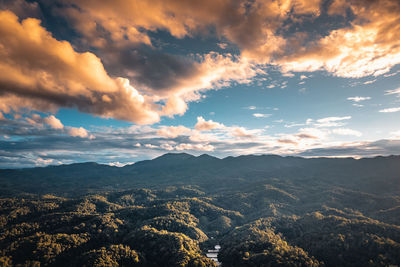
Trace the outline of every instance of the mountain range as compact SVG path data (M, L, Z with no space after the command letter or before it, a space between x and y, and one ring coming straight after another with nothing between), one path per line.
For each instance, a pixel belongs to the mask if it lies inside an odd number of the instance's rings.
M90 162L37 168L0 170L0 266L216 266L216 263L206 257L207 251L219 245L218 261L224 266L400 266L400 156L355 159L351 158L317 158L283 157L275 155L249 155L219 159L205 154L197 157L189 154L169 154L123 167L117 167Z

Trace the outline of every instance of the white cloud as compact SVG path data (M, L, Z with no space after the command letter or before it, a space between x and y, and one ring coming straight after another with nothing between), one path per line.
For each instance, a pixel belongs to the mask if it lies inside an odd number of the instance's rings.
M359 137L362 136L362 133L356 130L345 128L337 128L332 130L333 133L338 135L353 136Z
M389 95L396 94L399 96L400 96L400 88L396 88L398 89L388 90L385 92L385 95Z
M158 148L158 146L151 144L145 144L144 146L147 148L154 149L154 148Z
M248 106L250 107L246 107L246 109L253 110L257 109L257 107L255 106Z
M377 81L377 79L372 79L374 80L370 80L366 81L363 83L364 85L371 84Z
M226 127L222 124L211 120L206 121L202 116L198 116L200 117L197 117L197 122L195 126L195 129L199 131L206 131L214 129L220 129Z
M360 96L356 96L354 97L348 97L347 100L357 102L366 101L364 100L369 100L372 98L370 97L364 97Z
M93 139L96 137L93 135L89 134L87 130L85 128L81 127L78 128L74 127L68 127L68 129L67 131L70 136L75 137L86 138Z
M184 134L190 133L191 130L190 129L183 126L161 126L157 132L158 135L164 137L171 138L175 138L183 134Z
M318 127L334 127L343 126L344 124L344 123L340 121L352 119L351 118L351 116L346 116L342 117L328 117L320 119L317 120L315 124Z
M254 113L253 116L257 118L266 118L271 116L271 114L256 113Z
M395 107L397 108L388 108L380 110L379 111L379 112L384 113L391 113L398 112L400 111L400 107Z
M53 115L51 115L43 119L43 121L54 129L63 129L64 127L64 126L59 119L58 119Z
M400 139L400 130L392 132L390 132L390 134L391 138L396 139Z
M207 151L212 151L214 150L214 146L207 144L195 144L185 143L181 143L174 148L179 151L184 150L190 150Z

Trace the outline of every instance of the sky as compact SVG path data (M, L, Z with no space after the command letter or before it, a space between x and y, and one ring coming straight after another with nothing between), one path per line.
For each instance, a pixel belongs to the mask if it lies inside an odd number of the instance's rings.
M198 155L205 153L219 157L253 154L277 154L285 156L322 157L370 157L400 154L400 0L200 0L0 0L0 168L23 168L91 161L118 166L122 166L171 152Z

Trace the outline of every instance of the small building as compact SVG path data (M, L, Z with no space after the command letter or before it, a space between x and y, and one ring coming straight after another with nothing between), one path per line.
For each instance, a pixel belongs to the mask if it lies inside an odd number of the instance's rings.
M220 265L220 262L218 260L218 255L219 251L221 248L221 246L219 245L215 245L215 249L211 250L208 250L206 254L207 257L212 260L218 265Z

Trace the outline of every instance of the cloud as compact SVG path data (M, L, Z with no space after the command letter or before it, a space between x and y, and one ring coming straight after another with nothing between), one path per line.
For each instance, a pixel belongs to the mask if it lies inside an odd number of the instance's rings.
M249 106L244 109L254 110L258 108L255 106Z
M112 77L106 72L100 58L89 52L83 53L77 53L67 41L58 41L47 31L40 24L39 20L31 18L19 22L17 17L10 11L1 11L0 33L2 34L0 50L1 59L0 64L0 85L3 91L0 97L0 110L6 113L12 110L20 110L26 108L35 110L55 112L59 107L72 107L84 112L107 118L113 118L143 124L151 124L159 121L161 116L167 116L171 117L177 114L182 115L187 111L187 102L200 99L200 91L221 88L227 86L232 82L241 83L251 83L251 78L263 71L254 69L246 59L228 54L221 55L214 52L196 56L197 60L190 60L164 54L154 54L154 57L138 54L145 60L151 60L150 64L131 58L138 53L111 58L122 59L118 62L128 61L136 67L140 66L143 72L134 71L128 67L119 71L142 86L142 93L133 87L128 79L119 77ZM110 55L101 53L108 62ZM166 77L174 77L168 81ZM159 73L165 70L169 72Z
M108 75L98 57L91 53L77 53L68 42L57 40L41 26L39 20L31 18L25 19L20 23L17 16L9 11L0 11L0 86L2 90L0 97L0 109L4 112L26 108L43 111L54 111L61 107L73 107L85 112L104 117L110 117L140 123L152 123L159 120L159 115L152 104L123 78L113 78Z
M356 156L387 155L400 153L400 143L391 140L372 142L360 142L354 143L330 141L329 136L332 130L315 128L303 128L291 134L284 134L273 136L266 135L262 129L248 129L238 126L226 127L217 131L203 134L194 129L189 128L190 132L174 137L161 136L157 133L159 128L137 125L119 128L109 127L101 127L92 129L91 134L86 130L87 135L79 128L74 128L83 136L74 137L67 134L70 127L66 126L62 130L49 127L39 127L30 124L22 118L16 121L7 119L0 121L0 135L9 135L10 139L0 139L0 167L31 167L39 164L44 165L48 162L55 164L91 161L110 163L118 162L122 164L145 159L153 158L169 151L187 151L196 155L206 152L218 156L238 155L251 153L314 156ZM193 138L196 133L203 136L199 139ZM90 139L90 135L97 137Z
M366 101L364 100L369 100L372 98L370 97L364 97L360 96L356 96L354 97L348 97L347 100L357 102Z
M212 151L215 149L214 146L207 144L192 144L182 143L175 147L175 150L181 151L184 150L189 150L206 151Z
M309 149L299 153L298 155L302 156L311 157L320 157L325 156L332 157L336 156L345 157L371 157L385 155L394 155L399 154L400 148L400 140L377 140L379 141L367 142L369 141L363 142L344 143L340 145L324 147Z
M398 89L388 90L385 92L385 95L389 95L396 94L398 96L400 96L400 88L396 88Z
M21 18L36 17L41 17L41 13L38 2L27 2L23 0L15 0L9 1L5 0L7 1L1 1L0 4L0 10L9 10L11 11L19 17Z
M75 127L68 127L68 129L67 131L70 136L75 137L85 138L94 139L95 137L87 132L87 130L82 127L77 128Z
M326 138L326 137L328 133L329 132L325 131L315 128L303 128L299 129L299 133L295 135L301 139L322 139Z
M331 5L328 14L344 16L349 19L345 14L349 14L354 17L349 27L330 30L329 34L306 44L302 43L289 46L291 49L286 51L297 51L293 53L282 52L282 56L276 60L276 64L281 66L284 72L289 71L308 71L325 70L339 77L350 77L355 78L364 77L370 75L378 76L387 72L394 66L400 63L400 42L395 33L399 31L400 5L398 1L385 0L375 1L346 1L334 0Z
M390 134L391 138L396 139L400 139L400 130L392 132L390 132Z
M235 137L244 138L250 138L254 137L254 134L243 127L231 127L230 130L231 135Z
M316 121L315 125L318 127L335 127L345 125L340 121L352 119L351 118L351 116L346 116L342 117L330 117L319 119Z
M277 142L284 145L294 146L298 146L300 144L296 141L291 139L278 139Z
M253 116L257 118L266 118L271 116L271 114L256 113L254 113Z
M180 135L190 133L191 131L190 129L183 126L161 126L157 132L158 135L163 137L174 138L175 138Z
M226 49L228 46L228 44L226 43L219 43L217 44L219 48L220 47L222 49Z
M304 133L299 133L297 134L296 135L296 136L302 139L317 139L319 138L315 136L310 134Z
M379 112L384 113L391 113L398 112L400 111L400 107L396 107L394 108L388 108L379 110Z
M400 6L397 2L388 0L370 1L365 6L359 1L331 1L328 16L347 16L337 10L348 10L350 25L342 28L329 26L324 34L315 34L308 32L291 32L288 24L311 22L324 15L322 1L318 0L310 1L297 0L289 1L252 1L245 4L236 1L206 0L200 4L195 2L132 0L122 1L58 0L55 5L48 3L55 16L63 16L69 26L74 28L78 35L73 47L66 41L58 41L41 25L39 20L31 18L21 21L10 11L2 11L0 29L1 37L0 85L2 89L0 111L7 113L14 109L26 109L55 112L59 107L69 107L102 117L119 119L142 124L158 122L161 116L183 115L186 111L188 102L198 100L203 91L221 88L235 83L248 84L259 74L265 74L264 67L276 66L285 74L295 71L325 70L340 77L359 77L383 74L400 62L400 41L395 37L397 32ZM176 53L166 53L151 35L158 31L166 31L176 38L192 37L210 34L211 27L215 32L219 43L234 44L239 52L235 54L208 51L204 54L184 55ZM17 0L20 5L38 11L38 4ZM18 11L15 4L2 7L15 11L21 19L27 16ZM27 15L38 17L42 16L35 11ZM97 53L80 53L86 49ZM308 77L303 74L300 79Z
M346 128L336 128L338 129L333 129L332 131L333 133L338 135L353 136L359 137L362 136L362 133L356 130L354 130Z
M377 79L372 79L374 80L370 80L366 81L363 83L364 85L371 84L377 81Z
M59 119L58 119L53 115L51 115L43 119L45 123L49 125L54 129L63 129L64 127L64 126Z
M210 120L206 121L203 117L199 116L198 118L197 116L197 122L195 126L195 129L199 131L207 131L215 129L221 129L225 127L223 124Z

